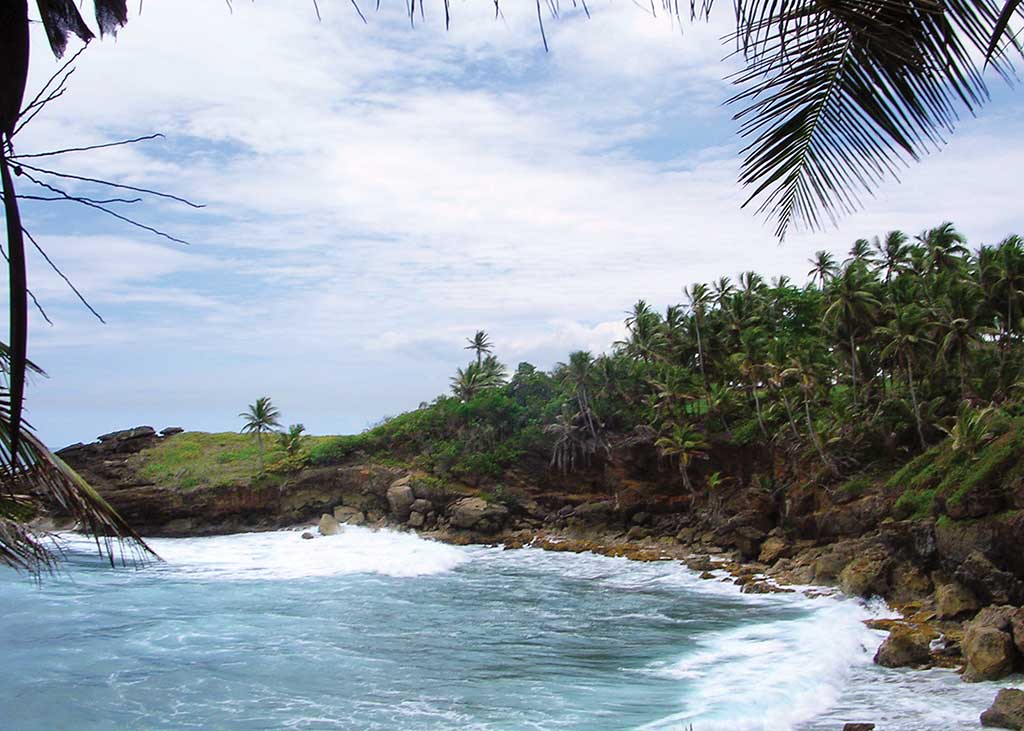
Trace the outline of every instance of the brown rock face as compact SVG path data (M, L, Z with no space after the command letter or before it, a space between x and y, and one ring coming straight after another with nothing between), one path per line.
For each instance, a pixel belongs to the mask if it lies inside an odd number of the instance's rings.
M920 629L896 624L892 629L889 636L878 649L874 658L874 662L879 665L892 668L901 667L912 667L930 664L930 655L929 646L931 638L928 633Z
M972 591L958 582L950 582L937 587L935 594L937 608L937 616L941 619L953 619L977 611L980 605L978 600Z
M1016 655L1016 651L1010 634L990 626L975 626L973 621L965 634L962 646L967 665L962 677L967 682L976 682L999 679L1012 672Z
M1009 729L1013 731L1021 731L1024 727L1024 691L1017 689L1002 689L998 693L992 705L980 715L982 726Z
M770 566L780 559L789 556L792 551L792 547L787 541L780 537L776 536L771 536L765 540L761 547L760 554L758 558L760 562Z
M390 485L387 491L387 500L392 513L401 521L406 521L409 517L411 510L411 506L416 499L410 484L410 479L408 476L399 479Z
M888 588L888 574L890 561L882 555L870 554L855 559L842 570L839 577L839 585L845 593L856 596L867 597L874 595L884 595Z
M484 533L492 533L498 530L503 524L508 514L508 509L501 505L490 503L480 498L474 497L468 497L457 501L450 506L449 513L450 523L452 527L459 529L474 530Z

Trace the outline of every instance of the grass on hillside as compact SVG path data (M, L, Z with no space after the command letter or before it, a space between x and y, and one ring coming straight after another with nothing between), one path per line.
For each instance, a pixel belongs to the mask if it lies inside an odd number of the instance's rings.
M142 477L161 485L183 489L202 487L217 487L251 483L260 475L259 452L255 436L230 432L220 433L187 432L163 439L158 445L142 451L133 458ZM285 459L287 453L279 446L276 434L265 434L263 438L267 471L273 473L274 465ZM332 437L309 437L304 438L303 451L307 451Z

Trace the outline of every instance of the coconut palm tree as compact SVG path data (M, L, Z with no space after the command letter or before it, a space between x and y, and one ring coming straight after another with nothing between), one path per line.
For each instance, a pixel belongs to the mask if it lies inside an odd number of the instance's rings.
M465 369L459 368L451 381L453 394L462 401L469 401L484 390L500 387L506 383L507 372L504 365L499 362L494 356L489 355L481 361L469 363Z
M463 349L475 351L476 359L478 367L482 362L483 356L491 354L493 350L492 344L486 332L478 329L472 338L467 338L468 345Z
M280 446L288 455L292 456L296 455L300 452L305 435L305 429L304 425L300 423L291 425L286 432L282 432L278 434L278 438Z
M833 255L825 250L818 250L813 258L807 261L813 266L807 273L812 285L817 278L820 289L824 289L826 283L835 277L839 270L838 266Z
M921 448L927 447L925 438L914 373L914 367L925 348L933 344L925 335L926 329L926 321L925 312L919 307L913 305L903 308L897 308L886 324L877 327L875 331L884 345L880 353L883 360L893 359L903 371L907 378L916 429Z
M687 492L692 493L693 489L689 475L689 468L694 459L707 459L709 446L703 434L689 424L671 424L667 432L655 441L655 445L660 451L663 456L676 459L682 480Z
M896 230L886 233L884 240L874 237L873 246L879 257L879 266L885 272L884 281L888 286L894 275L899 273L907 264L909 257L909 248L907 235L901 231Z
M279 421L280 413L273 405L269 397L264 396L258 398L254 404L249 405L247 411L243 411L238 416L246 421L241 430L242 433L254 434L258 443L260 471L265 469L264 457L264 447L262 436L265 432L270 432L277 428L282 428Z
M880 303L872 290L872 278L865 268L857 266L849 266L831 282L827 293L830 303L824 314L824 320L832 322L836 332L845 332L849 347L850 357L852 391L854 399L858 398L857 363L857 338L859 333L872 325L874 317L880 307Z
M706 362L701 331L708 308L711 302L711 294L706 284L695 282L692 286L684 288L684 293L687 298L694 326L698 351L698 362L706 392L709 386L705 362Z

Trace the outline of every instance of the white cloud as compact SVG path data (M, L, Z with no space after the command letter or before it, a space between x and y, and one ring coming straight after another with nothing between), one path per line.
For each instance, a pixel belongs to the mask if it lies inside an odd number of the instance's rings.
M719 103L728 93L721 24L677 28L626 3L590 5L594 18L564 17L546 25L553 52L543 53L532 12L507 6L507 22L494 22L485 3L458 5L451 33L428 6L428 23L412 31L397 7L363 23L340 4L331 4L321 25L300 3L238 3L234 13L194 0L149 4L114 41L98 44L85 54L66 98L31 125L18 149L43 149L164 131L168 140L52 162L80 174L97 173L207 202L202 214L161 202L140 210L139 216L196 243L186 250L78 217L36 221L48 249L111 321L106 328L90 323L59 282L37 265L32 274L36 293L59 304L57 328L34 328L33 343L56 377L39 391L37 424L59 441L114 428L145 417L133 409L172 410L186 426L212 426L259 390L280 394L312 429L351 428L435 395L464 356L461 339L480 327L491 332L503 358L550 366L575 348L603 351L620 336L623 312L641 296L659 307L680 300L682 285L748 269L803 278L815 248L845 249L852 239L898 226L914 231L949 218L979 241L1024 228L1007 171L1021 169L1024 156L1012 123L996 115L968 124L947 151L908 171L903 186L887 185L866 211L846 219L841 230L774 243L770 227L740 208L734 127ZM51 69L36 43L35 82ZM103 391L103 407L85 405L80 393ZM102 367L114 375L115 385L97 387Z

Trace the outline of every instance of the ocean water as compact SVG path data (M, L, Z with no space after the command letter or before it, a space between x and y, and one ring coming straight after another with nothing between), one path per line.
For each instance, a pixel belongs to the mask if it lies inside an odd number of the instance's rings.
M112 570L79 538L71 539L65 571L39 584L0 569L0 727L6 731L230 730L469 731L683 731L839 731L846 721L873 721L881 731L979 729L978 716L1004 684L965 684L950 670L918 672L877 668L870 661L884 635L861 624L882 609L851 600L784 595L744 596L729 582L705 581L675 562L643 563L592 555L445 545L402 533L348 527L344 534L309 541L290 531L190 539L156 539L151 544L166 561L144 567Z

